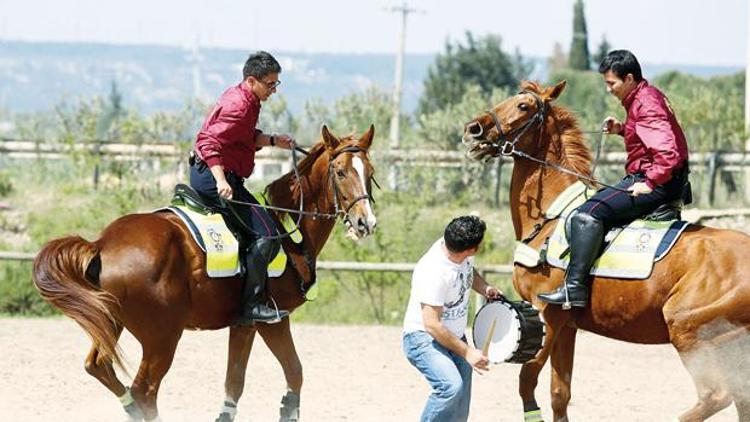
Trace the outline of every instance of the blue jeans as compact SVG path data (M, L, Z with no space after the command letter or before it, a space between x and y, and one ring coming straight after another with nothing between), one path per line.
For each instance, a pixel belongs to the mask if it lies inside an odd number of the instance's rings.
M467 421L469 412L472 376L472 369L469 363L462 357L457 355L440 344L429 334L423 331L416 331L403 335L403 349L408 361L424 375L432 388L432 393L429 397L422 413L420 421L452 422ZM462 340L466 342L465 336Z

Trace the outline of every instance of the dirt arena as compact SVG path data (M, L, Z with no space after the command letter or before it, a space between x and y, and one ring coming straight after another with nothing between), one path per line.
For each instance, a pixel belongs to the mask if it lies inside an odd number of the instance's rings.
M302 417L304 421L416 421L429 391L426 383L404 358L400 349L400 328L371 326L323 326L293 325L297 346L304 366L305 380L302 397ZM82 369L90 343L80 328L67 318L34 319L0 318L0 421L88 422L121 421L125 419L117 399ZM671 346L647 346L627 344L582 332L578 341L570 415L572 421L675 421L678 414L693 404L695 397L693 384ZM162 384L159 401L163 421L211 421L217 416L223 397L227 330L211 332L185 332L172 367ZM262 342L255 343L248 374L245 394L239 404L238 421L275 421L278 417L278 404L285 387L279 365ZM516 393L519 365L497 365L485 376L475 376L470 421L522 421L521 403ZM550 421L549 392L549 366L543 371L537 396L546 418ZM134 369L141 354L134 339L126 334L121 342L129 361ZM715 416L711 421L736 421L736 411L732 407Z

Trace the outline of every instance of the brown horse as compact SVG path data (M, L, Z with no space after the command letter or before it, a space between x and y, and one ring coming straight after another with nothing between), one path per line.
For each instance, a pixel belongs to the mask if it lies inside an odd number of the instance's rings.
M670 253L656 264L649 279L628 281L598 277L593 280L590 307L565 311L559 306L547 305L536 298L537 294L551 291L563 281L564 271L544 265L529 269L516 264L513 275L514 287L523 298L542 310L547 326L547 335L543 348L535 358L522 366L519 377L519 391L529 420L542 420L533 418L530 411L538 409L534 394L540 371L549 356L552 364L551 399L554 421L567 421L576 332L578 328L620 340L646 344L672 343L694 381L698 396L697 404L679 417L681 421L702 421L734 402L741 421L750 421L750 271L750 237L739 232L692 225L680 238ZM514 163L510 191L510 209L517 241L529 237L541 224L541 230L528 245L538 250L557 222L545 222L543 214L557 196L578 178L554 169L554 165L591 177L591 155L584 143L575 118L563 108L551 104L565 88L565 81L547 89L529 81L521 85L522 92L505 100L466 124L463 137L473 158L484 160L500 155L513 155Z
M43 298L80 324L93 340L93 345L85 361L85 369L119 398L131 393L136 405L126 409L132 419L157 420L157 395L161 381L171 365L178 342L184 329L219 329L230 325L239 310L242 282L241 278L210 279L205 272L205 256L177 215L164 212L123 216L106 227L98 240L91 242L73 236L52 240L43 247L34 261L33 279ZM375 133L372 126L361 138L349 137L337 139L323 126L322 139L298 165L299 178L290 172L269 185L267 191L271 205L296 210L302 197L306 214L300 225L303 239L300 246L285 238L283 245L289 259L284 273L278 278L269 280L268 292L281 309L292 310L306 302L305 293L315 281L316 258L332 232L336 219L342 215L352 237L364 237L374 230L376 222L371 208L370 183L374 170L367 155ZM247 363L256 331L260 334L283 368L288 388L295 393L295 400L287 401L283 420L296 420L299 394L302 383L302 368L291 336L289 318L277 324L230 328L229 351L225 388L230 407L234 407L242 394ZM129 391L116 376L113 364L122 366L117 343L123 329L129 330L142 345L143 357ZM220 415L220 420L232 420L235 413L229 410Z

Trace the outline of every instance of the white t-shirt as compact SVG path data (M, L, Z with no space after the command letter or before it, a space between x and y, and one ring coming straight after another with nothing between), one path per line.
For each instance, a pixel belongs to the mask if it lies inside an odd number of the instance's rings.
M444 241L441 237L418 262L412 275L411 290L410 297L404 319L403 329L404 333L416 331L426 331L423 322L421 305L442 306L441 322L448 330L459 338L463 337L467 323L468 303L469 292L473 282L473 257L469 257L459 264L450 261L444 248Z

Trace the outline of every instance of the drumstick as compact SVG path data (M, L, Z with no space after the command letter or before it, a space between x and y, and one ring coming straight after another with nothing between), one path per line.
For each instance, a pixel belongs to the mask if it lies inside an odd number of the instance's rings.
M486 341L482 349L483 355L487 356L494 332L497 319L498 318L494 318L491 324Z

